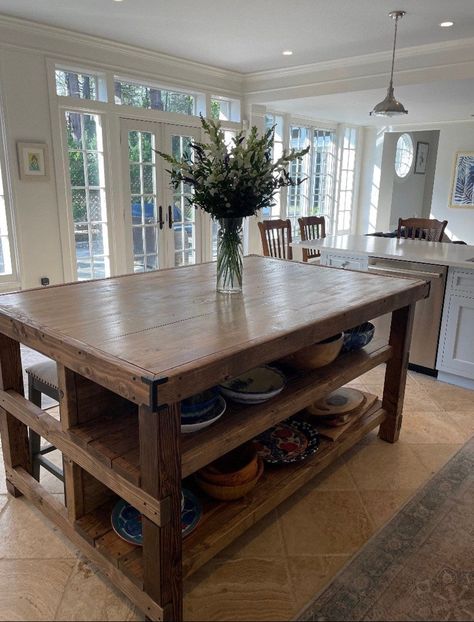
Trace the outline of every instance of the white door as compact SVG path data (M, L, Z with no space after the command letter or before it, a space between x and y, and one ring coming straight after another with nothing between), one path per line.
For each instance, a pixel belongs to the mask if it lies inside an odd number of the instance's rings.
M170 177L166 169L170 167L160 156L155 153L155 149L180 157L187 151L192 140L200 140L200 131L196 128L190 128L159 123L121 119L121 135L125 205L125 222L128 233L127 252L127 266L130 271L140 272L189 264L201 261L202 250L199 212L187 204L186 197L190 195L190 188L183 184L176 192L170 188Z

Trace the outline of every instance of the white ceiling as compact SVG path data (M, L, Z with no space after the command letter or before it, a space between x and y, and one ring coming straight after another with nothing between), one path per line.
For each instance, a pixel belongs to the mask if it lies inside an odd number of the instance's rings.
M390 119L369 117L369 113L376 103L383 99L386 93L385 89L377 89L276 102L272 107L280 111L315 119L349 123L358 125L395 126L402 124L406 125L465 120L474 121L474 80L450 80L395 87L395 96L402 102L410 114Z
M391 46L393 27L386 14L392 9L404 9L409 12L400 25L399 46L405 47L471 37L474 31L474 0L196 0L124 0L118 3L111 0L0 0L0 13L32 20L114 40L197 61L242 72L247 72L298 65L388 50ZM452 29L440 29L438 23L449 18L457 23ZM282 57L282 49L293 49L293 56Z

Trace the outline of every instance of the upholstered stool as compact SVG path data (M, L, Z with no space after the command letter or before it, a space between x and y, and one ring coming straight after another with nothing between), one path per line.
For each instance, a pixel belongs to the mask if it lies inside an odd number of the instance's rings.
M28 389L29 400L33 402L38 407L42 408L42 393L59 402L59 393L57 371L57 367L55 361L45 361L40 363L32 365L25 370L28 376ZM41 466L47 470L63 482L64 480L64 475L62 470L44 456L56 449L53 445L49 445L41 450L41 437L34 430L30 428L29 433L29 439L33 470L33 476L36 480L40 481L40 468Z

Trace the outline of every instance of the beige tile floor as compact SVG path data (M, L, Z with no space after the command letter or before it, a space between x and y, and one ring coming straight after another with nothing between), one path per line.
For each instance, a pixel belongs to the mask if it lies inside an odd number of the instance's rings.
M185 620L287 620L293 618L298 612L399 508L474 434L474 393L409 372L404 422L399 443L391 445L379 440L374 431L329 469L286 502L193 576L186 584ZM86 561L48 521L25 500L7 498L2 469L0 473L0 620L141 620L141 615L93 566ZM383 378L383 368L376 368L352 384L363 389L379 393ZM47 473L42 480L51 492L62 494L57 481Z

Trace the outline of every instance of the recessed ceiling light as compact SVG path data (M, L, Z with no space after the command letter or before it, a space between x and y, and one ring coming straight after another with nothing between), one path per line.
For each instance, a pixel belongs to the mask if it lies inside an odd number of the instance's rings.
M281 53L286 56L291 56L293 53L293 51L291 50L285 50Z
M448 28L453 26L454 24L454 22L449 20L448 21L444 21L439 24L440 27L444 28Z

